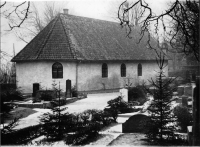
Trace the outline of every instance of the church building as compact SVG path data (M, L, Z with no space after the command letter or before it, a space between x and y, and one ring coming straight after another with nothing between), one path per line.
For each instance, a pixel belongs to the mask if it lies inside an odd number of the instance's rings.
M58 84L60 81L60 87L64 93L66 90L66 80L71 80L71 87L75 86L78 92L82 92L86 91L87 92L117 89L125 87L128 84L132 83L132 86L136 85L144 81L148 83L148 79L155 78L158 68L156 61L156 55L154 51L148 48L147 41L147 36L144 36L142 40L139 43L140 35L140 31L135 29L131 34L132 38L127 37L126 29L121 27L119 23L83 17L71 15L63 13L57 16L12 59L12 62L16 62L16 74L17 86L23 90L23 93L33 93L33 83L39 83L42 88L47 89L51 89L54 82ZM166 66L165 71L166 77L168 74L168 69Z

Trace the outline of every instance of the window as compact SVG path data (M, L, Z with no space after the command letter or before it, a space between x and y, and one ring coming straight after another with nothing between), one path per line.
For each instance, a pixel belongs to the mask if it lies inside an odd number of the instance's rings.
M61 63L56 62L56 64L55 62L52 66L52 78L63 78L63 67Z
M123 64L121 64L121 77L126 77L126 66L123 62Z
M102 77L108 77L108 68L106 63L103 63L102 68Z
M139 62L138 67L138 76L142 76L142 66Z

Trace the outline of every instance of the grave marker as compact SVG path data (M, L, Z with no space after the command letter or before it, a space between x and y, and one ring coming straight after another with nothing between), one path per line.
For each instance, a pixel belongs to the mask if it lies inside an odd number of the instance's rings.
M120 92L122 97L125 102L128 102L128 89L122 88L124 89L120 89Z

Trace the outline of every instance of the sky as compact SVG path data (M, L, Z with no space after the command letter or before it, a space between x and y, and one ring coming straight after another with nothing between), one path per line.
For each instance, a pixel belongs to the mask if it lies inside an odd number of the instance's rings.
M117 14L118 6L125 0L66 0L65 2L61 1L56 1L56 3L64 8L70 9L69 10L69 14L99 19L113 21L117 21ZM5 59L0 60L3 62L10 61L13 55L13 47L14 45L16 55L21 49L25 47L26 43L25 43L16 37L13 32L8 31L7 33L3 33L3 35L1 35L1 50L6 52L6 53L10 55L10 58L9 56ZM146 2L150 4L155 13L161 13L166 7L166 3L170 1L168 0L145 0ZM9 29L8 23L7 23L6 19L5 19L1 17L1 32L5 32L5 30ZM37 8L41 11L42 11L42 1L38 0L34 0L35 4ZM22 0L11 0L13 1L8 1L17 4L16 2L22 2ZM136 1L134 0L128 0L130 3ZM3 2L2 0L1 3Z

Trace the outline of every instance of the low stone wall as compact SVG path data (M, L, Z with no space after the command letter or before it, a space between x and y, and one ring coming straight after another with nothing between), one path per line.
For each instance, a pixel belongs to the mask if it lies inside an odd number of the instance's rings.
M45 102L37 103L23 103L15 102L13 103L19 106L17 107L21 107L34 108L39 108L44 109L51 108L53 106L50 101L43 101ZM81 98L70 98L66 99L66 100L64 104L66 104L64 105L72 103L78 100L83 99ZM58 99L57 100L58 102Z
M42 108L43 109L48 108L49 105L50 107L50 102L49 104L45 103L37 104L33 103L29 104L21 103L16 103L15 104L19 106L17 107L21 107L34 108Z

